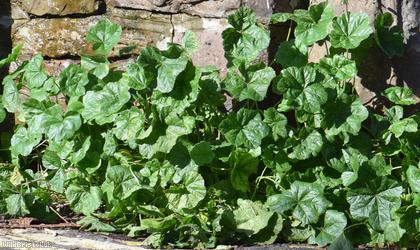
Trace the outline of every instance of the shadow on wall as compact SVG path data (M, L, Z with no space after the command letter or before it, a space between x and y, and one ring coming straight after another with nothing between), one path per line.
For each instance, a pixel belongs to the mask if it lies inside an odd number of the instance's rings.
M268 62L270 63L275 60L276 53L279 45L286 40L290 24L292 28L291 35L293 36L294 23L290 21L289 22L277 24L276 25L270 24L269 26L271 39L268 49ZM282 1L274 1L273 6L273 13L286 12L293 12L294 9L308 9L309 5L309 0L293 0L294 4L293 6L290 6L290 2L286 4ZM268 98L261 103L261 107L264 108L272 107L276 103L278 102L280 98L278 95L274 95L271 87L268 91ZM280 66L274 63L272 66L278 74L282 68Z
M5 57L10 53L12 45L11 36L11 27L12 23L11 12L11 8L10 1L0 1L0 54L0 58L4 58ZM3 68L5 69L1 69L0 75L0 79L2 79L7 72L8 68ZM0 88L0 93L2 93L2 88Z
M396 62L396 69L399 80L398 85L406 85L414 90L416 95L420 97L420 0L405 0L403 1L397 1L398 6L397 7L398 25L404 29L404 34L406 38L406 49L403 57Z
M11 5L9 1L0 0L0 54L0 58L6 57L10 52L12 47L11 34L12 19L11 16ZM6 131L10 131L13 125L13 118L9 116L5 119L11 122L5 122L0 125L0 133ZM0 69L0 83L4 77L8 72L8 67L3 67L5 68ZM4 85L0 84L0 94L3 93L3 86Z
M375 110L382 110L384 106L388 106L390 103L381 94L390 84L400 86L406 86L411 88L417 97L420 97L420 13L420 0L396 0L396 9L385 8L382 4L378 4L378 11L391 12L397 17L397 25L404 30L404 35L406 39L405 44L405 51L403 57L388 58L379 48L374 41L372 44L365 44L368 49L360 54L367 53L367 57L355 55L355 59L359 61L358 75L361 79L362 86L376 95L366 103ZM410 113L420 110L420 103L409 108Z

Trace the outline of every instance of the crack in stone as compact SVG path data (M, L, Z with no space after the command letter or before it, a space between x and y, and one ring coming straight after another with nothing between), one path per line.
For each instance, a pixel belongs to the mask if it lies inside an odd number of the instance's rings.
M123 10L131 10L135 11L137 10L142 11L149 12L152 14L170 15L171 16L175 15L179 15L183 14L192 17L204 18L215 19L226 19L226 17L222 17L205 15L201 15L189 13L184 11L185 10L180 10L180 12L175 12L177 13L166 11L157 10L153 10L142 8L137 8L121 6L113 6L113 8Z
M171 13L170 17L170 21L172 28L171 36L171 40L172 44L174 42L175 34L175 26L173 20L173 16Z

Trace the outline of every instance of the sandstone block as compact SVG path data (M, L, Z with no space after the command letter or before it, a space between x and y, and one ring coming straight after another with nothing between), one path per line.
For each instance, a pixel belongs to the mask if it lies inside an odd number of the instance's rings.
M93 13L98 10L99 2L98 0L82 0L84 1L76 0L47 0L49 1L43 0L21 0L22 2L21 4L23 9L27 12L31 14L39 16L46 15L57 15L62 16L72 14L88 14Z
M185 13L193 15L197 15L203 17L225 17L240 6L241 2L240 0L214 0L210 1L194 0L175 0L171 1L161 0L107 0L107 5L114 7L121 8L128 8L133 9L146 10L156 12L177 14L181 13Z

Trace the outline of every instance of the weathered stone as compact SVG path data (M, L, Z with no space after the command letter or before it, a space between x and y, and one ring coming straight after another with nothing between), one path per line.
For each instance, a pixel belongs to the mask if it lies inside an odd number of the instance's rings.
M199 42L197 51L193 56L193 61L196 65L200 66L213 65L222 70L223 75L225 72L227 62L224 56L222 33L224 29L228 26L227 19L217 19L193 17L185 14L173 15L174 33L174 42L180 42L184 34L187 30L191 30L197 34Z
M241 2L240 0L214 0L210 1L196 0L175 0L171 1L161 0L107 0L107 5L119 8L126 8L144 10L156 12L177 14L178 13L185 13L193 15L197 15L203 17L225 17L240 6Z
M99 1L95 0L82 0L84 1L76 0L47 0L49 1L43 0L22 0L22 8L27 12L34 15L41 16L48 14L49 15L57 15L62 16L72 14L88 14L93 13L98 10Z
M128 46L137 46L133 53L137 54L142 47L149 46L156 46L160 48L164 48L167 42L171 42L172 38L173 26L171 22L171 15L165 14L157 14L142 10L126 10L113 8L109 16L112 21L119 24L123 29L120 42L115 49L118 50Z
M204 1L193 4L187 5L182 6L182 11L189 14L204 17L214 17L218 18L222 17L226 17L240 7L240 1L236 0L220 0L218 1Z
M39 53L45 56L52 57L60 57L69 55L73 56L78 55L88 50L88 48L85 42L85 37L88 29L98 21L100 17L94 16L93 17L73 19L71 18L49 19L33 19L21 25L13 35L13 43L16 44L23 43L22 54L31 55Z
M247 6L254 10L259 20L266 23L270 20L270 16L272 15L273 11L273 0L243 0L243 5ZM287 2L285 1L284 1L282 2Z
M368 14L371 23L373 23L374 17L378 10L377 9L377 1L369 0L348 1L348 4L343 4L343 0L327 0L328 4L332 7L336 15L340 15L346 12L346 11L350 11L356 13L364 13ZM321 2L325 2L325 0L312 0L310 1L311 5L320 3Z

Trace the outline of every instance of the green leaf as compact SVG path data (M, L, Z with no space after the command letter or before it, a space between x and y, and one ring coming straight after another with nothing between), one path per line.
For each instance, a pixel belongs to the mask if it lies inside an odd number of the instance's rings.
M109 73L109 63L106 58L100 58L84 56L81 56L81 67L82 69L90 72L95 76L100 79L104 79Z
M185 110L190 107L195 103L200 92L199 84L201 75L202 74L199 68L194 67L192 63L188 63L186 69L177 77L176 82L174 87L170 93L162 93L158 91L154 91L150 100L151 104L155 106L159 113L160 117L177 116L184 115ZM149 102L146 99L145 102Z
M271 23L276 24L285 22L292 18L293 14L291 13L275 13L271 16L270 21Z
M224 136L228 142L236 146L240 146L243 145L251 149L259 147L263 138L267 136L269 132L269 129L267 125L263 123L260 115L257 111L253 110L246 109L242 109L236 113L231 113L228 118L224 120L220 123L219 130Z
M356 64L355 61L346 58L345 56L336 54L338 55L334 55L331 59L330 57L325 57L320 60L319 67L325 72L329 75L333 77L338 81L346 81L356 76L357 72Z
M241 7L233 14L228 17L228 22L232 27L223 31L222 35L225 52L225 56L228 61L228 65L234 65L238 66L243 63L247 64L255 60L260 53L268 47L270 40L269 32L264 28L259 26L256 22L256 15L252 10L246 7Z
M287 135L287 130L286 126L287 124L287 120L286 116L281 113L278 112L275 108L271 107L264 111L264 120L263 120L271 129L274 140L276 141L281 137L285 138Z
M256 101L263 101L266 96L268 88L271 82L275 78L275 73L273 69L262 64L256 64L258 65L253 65L242 71L242 75L238 74L237 70L233 68L234 69L229 70L228 74L224 81L225 85L225 88L232 96L240 101L246 100L248 99Z
M334 17L333 10L326 2L323 2L318 4L310 6L308 10L295 10L294 14L292 18L297 24L294 32L296 41L298 41L307 46L311 45L320 40L324 39L328 34L331 23Z
M404 52L404 39L403 30L398 26L392 26L393 22L394 22L392 14L388 12L378 14L376 17L375 22L375 39L378 45L381 49L387 56L391 58L395 56L402 56Z
M310 66L306 66L301 68L294 67L290 67L283 70L275 88L279 93L282 93L284 98L287 103L294 106L295 108L304 110L311 113L315 112L320 111L321 105L327 102L328 98L327 93L325 89L321 83L315 82L316 78L316 70Z
M268 197L267 204L274 211L283 214L291 209L294 218L299 220L304 225L317 222L321 214L325 213L326 210L331 204L324 196L322 188L318 184L298 181L294 181L291 185L290 189L284 191L280 194L276 194Z
M307 48L306 46L302 44L303 45L298 46L296 41L294 39L287 41L281 43L278 48L276 53L275 60L278 63L285 68L293 66L296 67L302 67L307 64Z
M174 59L168 58L162 61L160 65L158 70L157 81L157 85L156 90L157 90L163 93L168 93L172 91L174 87L176 80L177 76L183 71L184 71L187 65L188 61L187 59L178 58Z
M335 48L353 49L358 47L362 41L368 38L373 31L369 25L369 17L365 14L358 14L347 12L340 16L341 17L336 17L333 21L333 29L330 34L331 46Z
M237 150L232 153L229 159L229 164L232 170L231 169L230 177L231 183L234 189L244 192L247 192L249 189L249 176L254 173L256 173L258 168L259 160L249 153Z
M29 209L24 196L20 194L13 194L8 196L5 200L7 208L7 212L9 215L16 216L24 216L30 213Z
M66 139L70 139L81 126L82 122L79 114L69 114L64 117L56 116L45 117L42 123L46 129L46 134L48 138L57 142Z
M24 75L27 85L29 89L39 88L43 86L44 82L48 79L48 75L45 72L43 68L43 58L42 56L38 54L38 55L34 56L31 60L26 66L25 74Z
M187 171L183 171L181 182L177 185L170 186L166 192L166 196L168 200L168 207L173 211L183 213L188 213L188 210L194 209L204 198L206 194L206 189L203 177L198 173L198 169L195 167L191 167Z
M134 172L131 168L131 166L125 166L119 165L111 166L113 165L108 165L106 173L106 180L103 185L102 184L102 188L107 195L109 200L118 199L125 199L131 196L135 192L145 187L139 182L139 178ZM108 190L108 194L104 189L105 183L111 184L112 188Z
M266 208L260 203L242 199L238 199L237 203L239 208L233 211L234 217L236 224L236 231L243 233L249 237L258 233L268 226L270 219L274 214L274 212L270 211Z
M386 224L384 228L384 237L387 242L391 242L396 243L400 241L405 232L405 230L401 228L398 221L393 221L391 222Z
M142 90L147 88L151 81L147 77L145 70L142 66L137 63L130 63L127 67L126 72L123 74L128 83L128 86L137 90Z
M89 215L78 221L77 224L81 225L81 229L84 229L88 231L105 232L115 232L116 230L114 227L109 224L105 223L101 221L97 218Z
M120 26L111 22L107 19L104 18L98 22L89 30L86 39L93 45L93 49L96 54L103 56L107 56L111 52L113 48L119 41L122 30Z
M392 166L391 166L385 162L385 159L382 153L378 153L371 159L370 159L368 163L371 168L375 171L377 176L385 176L390 175L392 170Z
M195 126L195 119L190 116L185 116L181 118L174 117L170 117L167 121L167 125L157 124L150 128L149 127L150 134L145 139L140 142L139 151L141 155L148 159L152 158L156 153L160 152L165 153L169 153L176 143L179 137L190 134Z
M190 155L192 159L196 164L200 166L205 165L211 163L215 156L210 144L207 142L203 141L194 145L190 152Z
M327 103L322 111L324 113L324 117L322 121L322 126L325 130L326 136L330 138L335 136L341 133L357 135L361 128L362 122L368 118L369 113L366 107L360 102L359 98L350 96L343 94L334 101Z
M293 159L302 160L308 159L312 156L316 156L321 150L323 145L323 138L321 134L316 130L311 131L309 130L302 130L299 134L299 138L298 145L296 145L293 149L293 151L287 156Z
M143 112L139 109L135 107L131 107L131 108L123 111L119 113L115 120L115 126L112 130L113 134L120 140L127 142L131 142L135 140L138 136L141 131L143 131L145 123L145 116Z
M16 129L14 134L11 140L11 150L12 154L18 156L18 155L27 156L31 153L34 147L41 141L42 136L43 135L39 133L26 128L22 126L21 126Z
M416 103L416 102L413 98L413 93L411 89L409 88L394 86L396 87L391 87L386 89L383 93L382 95L392 102L399 105L411 105Z
M165 188L172 180L176 171L176 170L175 166L174 166L167 161L160 163L158 160L154 159L152 160L147 162L144 167L140 170L140 174L148 179L148 185L152 187L154 187L159 183L162 188Z
M129 89L127 85L123 83L119 82L116 83L112 82L106 85L102 90L98 91L88 91L83 97L83 104L85 107L82 114L83 118L89 121L94 120L100 125L111 122L114 118L119 110L129 101L130 97Z
M61 169L56 170L53 176L48 182L51 187L51 191L52 190L58 193L62 193L65 191L65 187L64 189L66 174L63 168L59 168Z
M402 136L405 132L409 132L413 133L418 131L418 125L416 121L412 118L405 118L405 119L392 123L390 127L389 126L389 131L394 134L396 138L398 138Z
M89 215L99 208L102 202L101 197L102 197L102 193L100 188L95 186L83 186L74 184L70 184L66 190L66 197L70 203L70 207L77 213L82 213L85 215Z
M347 225L347 221L346 217L344 213L333 210L328 210L325 214L324 225L321 229L319 234L317 235L315 239L310 239L308 243L315 243L322 247L327 245L333 242L343 233L345 228Z
M5 58L1 60L0 61L0 67L1 69L4 65L9 64L12 62L16 61L16 60L18 57L23 46L23 44L18 44L18 45L14 47L9 55Z
M413 191L419 193L420 193L420 171L417 167L413 166L409 166L409 167L406 172L408 182L412 190Z
M367 219L370 226L377 231L383 231L386 224L391 222L391 217L393 212L400 207L401 203L400 197L404 189L396 182L385 177L380 177L368 182L364 188L350 189L347 193L347 200L350 205L350 212L353 218L358 221Z
M338 236L335 240L328 248L328 250L354 250L353 242L348 238L346 234L342 233L339 237Z
M6 76L3 80L3 85L4 85L3 89L2 102L7 111L11 113L14 113L20 110L21 106L21 100L19 94L19 89L18 87L11 76Z
M42 163L45 168L50 170L54 170L58 169L62 167L62 161L58 154L54 152L49 150L45 150L43 155L42 158Z
M85 87L89 82L88 76L87 75L78 65L72 64L66 68L60 73L59 82L60 86L63 91L63 93L69 96L81 96L85 94Z
M0 100L0 123L1 123L5 120L6 116L7 115L5 110L1 99Z

